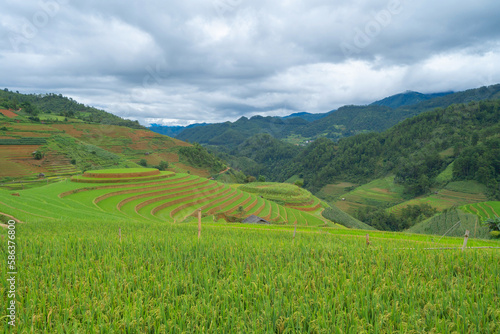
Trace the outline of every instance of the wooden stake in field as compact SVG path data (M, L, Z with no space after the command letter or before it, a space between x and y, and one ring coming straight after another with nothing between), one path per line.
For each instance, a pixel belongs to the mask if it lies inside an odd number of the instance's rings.
M118 233L120 242L121 244L122 238L121 233L121 229L120 227Z
M198 239L202 238L201 237L201 222L202 212L201 208L199 209L198 210Z
M469 235L469 230L466 230L464 238L464 242L463 245L462 250L463 252L466 248L467 243Z
M293 238L294 240L295 238L297 227L297 220L294 225L295 225L294 229Z
M476 217L475 223L474 238L476 238L477 224L477 223L479 219L479 217Z
M369 238L369 234L366 234L366 243L368 247L370 244Z

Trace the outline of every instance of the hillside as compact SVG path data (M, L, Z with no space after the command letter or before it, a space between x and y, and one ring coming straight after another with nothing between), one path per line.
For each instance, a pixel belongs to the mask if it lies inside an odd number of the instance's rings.
M404 185L406 194L412 196L419 195L429 190L435 182L451 181L437 177L451 166L449 177L457 180L474 179L488 186L492 198L499 195L495 185L499 175L499 140L500 100L484 102L454 105L444 109L437 109L404 121L385 132L359 135L343 139L336 143L327 139L317 140L302 151L289 168L290 175L299 173L303 174L306 186L315 191L334 181L347 181L362 184L392 172L396 175L396 183Z
M500 146L499 142L500 100L451 105L445 109L440 108L426 112L405 121L384 132L357 135L334 142L326 138L321 138L303 148L284 143L267 135L261 135L250 138L230 153L242 155L237 158L221 154L227 161L248 174L262 175L268 180L283 182L294 177L303 178L305 187L326 199L332 200L342 209L352 214L365 207L380 208L380 221L386 217L383 211L396 205L392 210L399 214L402 208L427 204L438 212L453 206L499 198L500 166ZM458 186L461 182L475 182L482 189L477 195L468 193ZM413 220L402 223L395 222L392 228L402 229L418 221ZM335 184L343 185L336 188Z
M316 138L322 136L333 139L337 139L359 133L371 131L381 132L391 127L404 120L415 116L423 112L432 110L436 108L446 108L453 104L466 104L472 101L479 101L496 99L500 99L500 84L491 86L478 88L461 92L446 94L441 96L441 94L425 99L421 102L413 104L416 100L412 98L411 105L404 105L410 101L401 101L405 95L399 97L395 96L367 106L345 106L317 121L312 122L295 133L304 137L311 138ZM391 108L390 105L399 105L403 104L396 108Z
M299 113L294 113L284 117L281 117L285 119L297 117L305 120L309 122L310 122L321 119L327 115L326 113L318 113L314 114L306 112L297 112Z
M174 172L188 172L206 177L226 169L225 164L202 148L150 131L134 122L124 120L107 112L84 106L68 98L53 94L43 95L25 95L1 90L0 98L0 158L2 162L0 173L0 180L6 181L19 180L29 181L38 179L38 175L42 173L49 178L80 173L90 169L109 168L131 168L141 166L154 166ZM20 109L1 109L10 107L20 107Z
M228 122L215 124L211 124L200 127L194 127L183 130L176 138L186 141L215 146L219 146L225 149L233 149L249 138L255 135L264 133L269 134L275 138L285 138L291 135L295 129L309 123L305 120L297 117L285 119L278 117L269 117L255 116L251 118L242 117L235 122Z
M395 109L404 106L408 106L415 105L421 102L433 99L434 98L443 96L453 94L453 92L449 92L429 94L423 94L418 92L412 91L408 91L403 93L397 94L383 99L372 103L371 105L386 106Z
M273 223L282 225L337 226L321 216L322 207L320 201L303 190L300 196L288 201L286 195L274 196L271 201L259 195L248 185L240 189L202 177L184 173L177 173L149 168L124 168L120 169L91 170L71 178L72 182L64 181L51 184L42 187L18 191L19 196L12 196L10 191L0 190L0 201L3 213L27 222L32 222L44 218L59 220L83 217L101 220L111 219L150 222L189 222L191 217L196 217L200 208L205 221L226 221L233 222L240 221L250 215L257 215ZM286 202L278 200L282 197Z
M230 124L233 126L225 127L221 127L217 124L198 123L186 126L165 126L157 124L151 124L149 129L157 133L163 134L172 137L176 137L186 130L186 133L182 135L192 139L191 141L196 141L204 144L209 142L209 139L198 137L201 130L191 131L189 129L202 126L208 126L225 131L232 129L239 131L244 131L247 136L251 136L256 133L271 133L267 130L261 130L261 127L268 128L276 125L272 123L276 123L278 128L273 131L288 133L297 127L306 124L304 121L311 122L325 117L328 114L313 114L305 112L302 112L283 117L266 117L263 123L262 116L259 116L250 118L250 123L240 127L239 124L229 122L221 123L226 125ZM297 118L300 120L287 121L293 118ZM211 133L213 129L207 130ZM253 122L255 124L248 125ZM251 129L253 131L246 131Z
M116 125L139 129L146 129L136 121L127 120L102 110L81 104L71 98L65 97L60 94L23 94L5 89L0 91L0 109L12 110L14 114L12 118L17 121L28 121L33 123L50 122L82 122L96 124Z
M405 119L415 116L423 112L432 110L439 107L445 108L453 104L468 103L472 101L478 101L496 99L500 98L500 84L453 93L422 94L417 92L407 92L388 97L365 106L347 105L323 114L297 113L284 118L255 116L249 119L244 117L237 121L214 124L193 128L186 128L179 133L177 138L191 142L196 142L206 145L214 145L226 149L233 149L247 138L260 133L267 133L278 139L286 140L292 143L303 144L307 141L321 137L325 137L336 140L361 133L374 131L379 132L386 130ZM151 128L156 131L162 131L161 129L155 130L157 126Z
M209 125L206 123L199 123L195 124L194 124L187 126L165 126L158 124L151 124L149 128L151 131L171 137L175 137L179 134L186 129L194 128L195 127Z

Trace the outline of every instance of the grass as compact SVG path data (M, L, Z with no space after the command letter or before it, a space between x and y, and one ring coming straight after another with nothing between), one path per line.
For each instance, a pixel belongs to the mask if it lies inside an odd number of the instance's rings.
M486 202L477 203L461 206L460 209L467 213L470 213L478 216L483 221L484 221L490 218L500 217L500 201L490 201Z
M306 216L308 220L315 221L317 225L322 223L322 218L321 213L323 210L320 200L308 191L293 184L266 182L256 182L243 185L238 188L243 191L257 195L278 204L299 210L309 212L310 214ZM267 208L264 208L263 212L253 212L253 214L257 214L270 219L278 221L280 220L279 215L273 212L270 216Z
M457 181L449 183L446 185L445 189L457 192L460 192L468 194L476 194L478 195L483 194L487 191L487 187L484 185L476 181L471 180L469 181Z
M436 182L440 183L444 183L449 182L453 179L453 166L454 162L453 162L447 166L447 168L436 177Z
M447 236L464 236L466 229L470 231L472 237L476 238L489 238L489 228L481 224L480 221L476 215L465 213L461 210L454 208L445 211L442 213L431 218L408 229L408 232L413 233L432 234L440 236L444 235L446 233Z
M404 201L403 192L403 187L394 183L394 177L392 176L387 177L375 180L369 183L358 187L353 190L338 196L336 201L333 203L340 209L350 214L353 214L360 208L368 206L379 207L388 207Z
M334 205L322 212L322 216L334 222L342 225L349 228L368 230L374 230L374 228L364 223L344 212L335 206Z
M370 232L371 247L365 246L364 231L356 231L299 227L293 240L293 227L276 226L264 227L214 223L210 218L203 221L202 238L198 242L196 224L146 224L141 222L106 220L49 220L17 225L16 238L18 253L17 310L17 332L177 332L230 333L345 332L353 333L368 332L469 332L494 333L500 331L499 295L500 255L496 250L470 250L426 251L421 249L430 245L459 246L463 239L444 238L439 244L428 242L428 236ZM8 303L7 293L2 293L0 298L4 306ZM0 288L6 291L7 282L3 279ZM6 251L2 246L0 256L6 258ZM1 266L0 273L5 278L5 266ZM2 330L10 332L5 321ZM480 241L470 240L473 245L480 245ZM414 246L418 251L402 249ZM482 242L486 245L496 245L500 243ZM117 236L121 228L121 241Z
M469 203L481 202L487 199L485 195L481 193L471 193L459 192L446 189L441 189L437 194L433 194L423 197L413 199L392 207L388 209L388 211L397 214L399 214L403 208L409 205L413 205L428 204L435 208L439 211L443 211L451 208L457 206L463 205Z

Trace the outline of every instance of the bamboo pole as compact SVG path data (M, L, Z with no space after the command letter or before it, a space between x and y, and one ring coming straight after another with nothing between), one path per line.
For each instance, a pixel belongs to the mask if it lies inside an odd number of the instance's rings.
M201 220L202 212L201 208L199 209L198 210L198 239L202 238L201 237Z
M445 250L462 249L462 247L437 247L433 248L422 248L419 250ZM467 247L467 249L500 249L500 247L486 246L483 246L479 247ZM393 250L418 250L420 249L414 248L396 248Z
M369 238L369 234L366 234L366 243L368 247L370 244Z
M467 243L469 236L469 230L466 230L464 238L464 242L462 247L462 251L464 251L466 248Z

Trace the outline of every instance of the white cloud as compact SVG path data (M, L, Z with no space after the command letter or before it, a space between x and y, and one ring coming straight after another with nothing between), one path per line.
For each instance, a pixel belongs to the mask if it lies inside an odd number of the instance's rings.
M0 4L0 73L3 87L24 92L53 92L68 95L84 103L104 108L121 116L140 120L144 125L151 120L182 124L231 120L256 114L277 115L299 111L326 112L345 104L363 104L409 89L425 92L459 90L500 82L500 22L497 18L500 3L492 0L466 1L441 1L376 0L372 1L286 0L269 2L258 0L168 1L91 1L44 0L44 8L37 0L23 2L5 1ZM346 44L355 47L355 52L347 53L342 49Z

